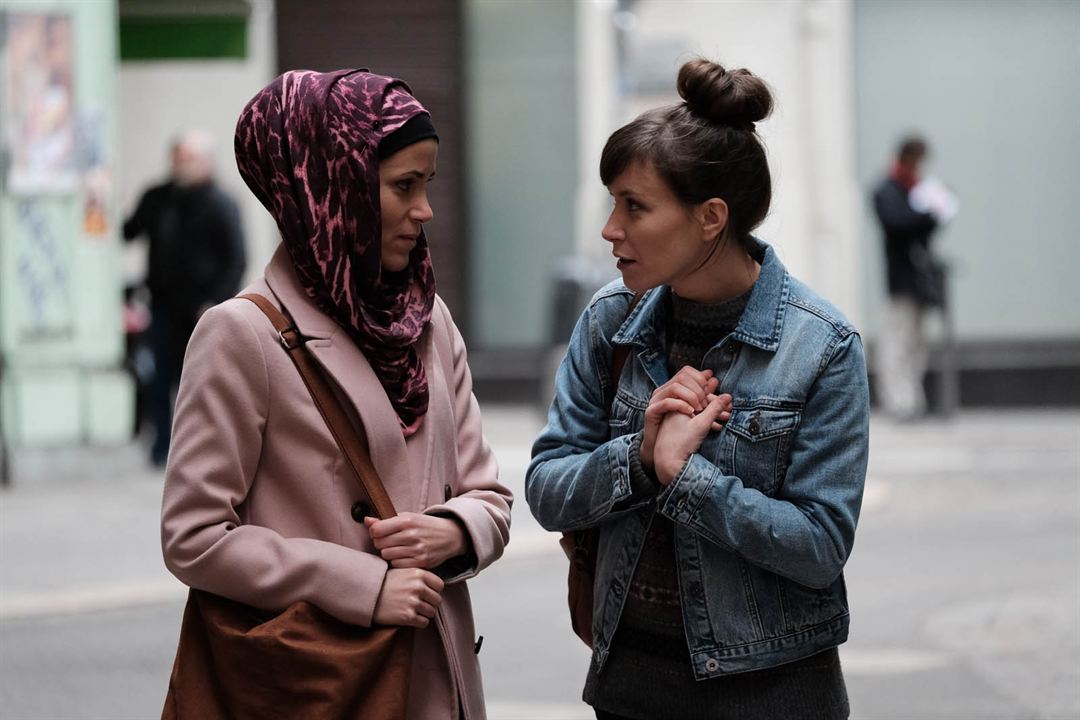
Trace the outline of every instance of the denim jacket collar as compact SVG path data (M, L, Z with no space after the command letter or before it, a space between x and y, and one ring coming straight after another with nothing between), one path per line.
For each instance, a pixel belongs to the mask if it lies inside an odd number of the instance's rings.
M756 248L752 254L761 264L760 274L754 285L746 308L732 336L735 340L772 352L778 348L790 289L790 276L770 245L755 239ZM666 285L648 291L627 318L612 339L613 344L636 345L646 348L660 348L663 335L663 312L658 312L671 290Z

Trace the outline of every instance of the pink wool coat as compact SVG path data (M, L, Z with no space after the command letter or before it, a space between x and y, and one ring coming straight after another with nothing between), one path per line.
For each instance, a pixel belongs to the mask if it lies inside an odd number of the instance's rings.
M162 542L166 566L185 584L274 612L303 599L350 623L369 627L388 565L374 549L356 506L364 495L268 319L251 301L234 298L208 311L199 322L187 349L177 403L163 499ZM469 720L485 717L480 671L474 648L476 638L466 580L499 558L509 538L511 492L498 482L496 462L483 436L463 341L440 298L419 345L430 387L430 404L422 428L406 441L386 395L363 354L340 327L316 308L299 284L287 254L279 247L262 279L243 291L260 293L287 310L308 342L309 349L362 423L374 463L398 512L409 511L455 515L465 527L477 561L475 567L448 581L436 623L417 633L408 718L457 718L459 706Z

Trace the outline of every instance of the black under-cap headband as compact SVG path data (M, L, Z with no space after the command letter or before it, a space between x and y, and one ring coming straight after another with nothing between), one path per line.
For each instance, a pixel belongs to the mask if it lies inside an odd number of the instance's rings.
M438 136L429 115L424 112L413 116L406 123L382 140L378 148L378 159L381 161L405 147L426 139L434 139L438 142Z

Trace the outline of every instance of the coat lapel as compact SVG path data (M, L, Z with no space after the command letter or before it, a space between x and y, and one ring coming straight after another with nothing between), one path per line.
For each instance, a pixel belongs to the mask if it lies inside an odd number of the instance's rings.
M426 482L417 482L418 492L415 506L420 512L430 506L445 503L444 484L449 484L451 476L445 473L443 468L433 468L433 462L438 458L454 458L457 454L450 451L456 442L456 433L448 392L450 377L444 371L439 341L445 332L439 325L437 317L434 313L428 327L421 339L420 350L428 379L429 397L427 413L419 431L410 439L408 445L413 461L413 468ZM436 454L436 448L447 449Z
M398 511L416 508L417 495L426 483L410 478L409 452L395 412L381 384L363 353L339 325L321 311L310 299L293 271L292 264L283 246L279 246L266 269L267 284L292 317L302 335L308 338L307 347L352 405L360 419L369 444L371 459ZM422 439L414 435L413 441Z

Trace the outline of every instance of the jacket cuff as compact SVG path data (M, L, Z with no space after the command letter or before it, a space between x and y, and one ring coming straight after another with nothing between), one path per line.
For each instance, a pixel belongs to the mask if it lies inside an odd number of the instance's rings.
M672 521L684 525L690 525L694 512L709 492L710 487L719 473L717 468L698 453L694 453L668 487L660 493L657 511Z
M374 613L390 565L378 555L351 551L352 561L349 568L340 567L343 576L334 571L326 573L328 580L323 588L311 598L314 603L332 615L352 624L370 628L374 623ZM349 582L340 582L342 576L349 578Z
M617 484L614 493L616 499L611 510L621 512L648 504L663 488L655 476L645 471L640 458L640 450L643 439L643 432L638 432L631 435L620 436L613 444L611 450L613 461L613 474Z
M425 514L448 518L457 522L463 531L468 548L466 554L449 560L432 570L448 583L470 579L492 563L502 555L505 544L504 539L500 537L487 509L487 504L478 499L465 496L457 496L442 504L425 509Z

